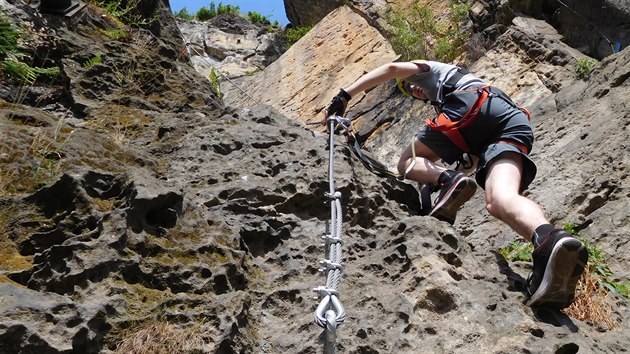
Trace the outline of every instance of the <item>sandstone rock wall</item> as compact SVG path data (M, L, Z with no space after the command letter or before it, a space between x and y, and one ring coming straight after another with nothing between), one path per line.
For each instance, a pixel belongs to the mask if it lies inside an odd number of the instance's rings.
M292 47L277 61L270 65L260 74L237 81L238 86L259 103L271 105L290 118L302 121L315 121L322 118L320 112L340 88L347 86L355 80L368 68L375 67L395 59L396 55L387 41L361 17L346 6L336 9ZM223 82L221 86L226 104L236 106L250 106L256 103L229 82ZM361 97L356 97L352 103L361 101Z
M2 81L0 96L0 353L131 353L122 341L135 334L146 348L168 338L186 338L171 344L178 349L207 353L321 353L324 332L314 322L313 288L325 284L318 271L325 256L321 243L330 214L326 194L329 190L327 135L307 128L298 120L316 115L337 91L367 70L395 57L385 43L347 7L332 13L304 41L274 64L250 82L249 91L275 106L257 105L237 97L225 107L187 59L183 41L173 36L172 19L159 3L146 3L157 22L123 40L113 39L97 29L116 29L118 25L93 6L73 22L39 14L22 1L11 1L8 14L35 27L30 53L43 53L62 70L59 78L29 86ZM344 138L335 137L335 184L342 195L344 269L339 289L348 317L338 331L337 350L350 353L386 353L625 352L630 334L628 300L611 294L606 300L613 324L590 323L558 313L524 307L523 285L532 264L507 261L495 251L518 237L505 226L487 215L482 194L478 193L452 226L429 217L418 216L418 195L413 186L373 176L343 147ZM576 52L560 43L556 34L538 20L520 16L497 34L496 46L471 68L511 93L533 112L537 141L532 156L539 164L539 176L527 195L542 203L554 223L573 222L587 240L597 244L620 279L628 279L628 130L629 49L605 58L585 82L571 75ZM350 110L370 149L389 164L420 126L431 109L397 94L391 83L353 100ZM104 62L87 67L82 63L100 52ZM365 44L347 53L338 49L352 43ZM146 332L156 322L160 331Z

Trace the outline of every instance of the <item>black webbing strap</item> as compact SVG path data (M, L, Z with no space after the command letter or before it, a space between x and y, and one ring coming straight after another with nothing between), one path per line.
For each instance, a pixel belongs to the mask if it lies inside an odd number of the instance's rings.
M337 123L335 130L337 132L342 132L346 137L348 147L352 152L367 169L378 176L383 177L393 177L399 180L403 180L404 176L390 170L383 164L378 161L367 152L362 149L352 128L352 122L350 119L339 116L331 116L327 118L327 122L333 120ZM320 124L322 123L315 122L309 124Z
M360 145L353 132L347 132L347 141L349 149L357 156L362 164L369 170L373 173L381 177L393 177L399 180L403 180L403 176L388 169L385 165L378 161L368 153L361 149Z
M457 69L445 83L443 84L442 89L442 95L444 96L454 91L457 83L462 77L469 73L468 69L463 68L459 67Z
M442 83L441 97L437 97L436 101L429 101L430 104L434 106L439 113L441 110L444 98L447 94L452 93L455 89L456 85L460 79L464 76L470 72L466 68L457 67L457 69L443 85Z

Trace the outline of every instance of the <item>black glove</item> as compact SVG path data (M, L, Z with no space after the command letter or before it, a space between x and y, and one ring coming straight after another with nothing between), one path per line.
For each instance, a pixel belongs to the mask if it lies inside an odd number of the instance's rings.
M333 115L342 116L344 115L348 102L351 98L351 97L345 90L341 89L337 96L333 98L327 109L327 116Z

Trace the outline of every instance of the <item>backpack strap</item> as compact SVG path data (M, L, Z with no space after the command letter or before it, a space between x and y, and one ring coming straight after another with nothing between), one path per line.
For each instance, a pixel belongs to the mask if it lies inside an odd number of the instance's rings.
M456 85L462 77L469 73L469 70L459 67L455 67L448 72L453 72L447 81L442 84L438 89L438 94L435 101L429 101L430 104L433 105L438 113L440 112L443 106L444 102L444 97L449 94L455 91Z
M466 69L461 67L457 67L457 69L451 76L442 86L442 97L443 97L452 92L455 90L456 85L460 79L464 76L470 72Z

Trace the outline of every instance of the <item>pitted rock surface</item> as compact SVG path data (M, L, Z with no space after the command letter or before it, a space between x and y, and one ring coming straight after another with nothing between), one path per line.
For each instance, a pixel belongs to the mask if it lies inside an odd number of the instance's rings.
M283 44L280 28L273 28L269 30L270 26L263 24L254 24L239 15L223 14L205 22L178 19L178 25L191 56L191 60L196 70L206 77L211 74L213 69L229 78L234 78L253 74L260 71L273 62L283 53Z
M177 36L168 7L161 1L145 1L137 11L155 20L123 41L114 40L93 28L113 29L117 25L92 6L72 23L38 13L21 1L2 2L11 18L34 25L32 53L53 53L47 58L62 68L60 77L28 88L2 83L0 99L0 353L115 353L121 331L156 319L171 324L178 332L197 324L204 342L193 349L205 353L321 353L324 331L314 323L314 288L325 284L318 270L325 255L321 244L329 217L328 133L310 130L300 119L318 112L338 90L368 69L394 58L384 42L374 47L379 56L351 54L351 59L323 84L320 70L312 65L265 104L224 104L190 62L183 39ZM344 272L338 289L348 317L338 331L337 350L350 353L438 353L573 352L618 353L627 350L630 312L627 299L610 295L611 315L618 328L583 322L559 312L535 311L523 305L523 285L531 264L507 261L495 251L518 237L484 211L483 196L478 193L452 226L429 217L418 216L419 203L415 186L374 176L344 147L345 138L335 135L334 183L342 195ZM538 19L512 17L496 37L495 47L470 68L497 82L531 109L538 138L533 155L540 173L527 195L542 203L554 223L574 222L583 236L601 248L619 279L628 279L628 213L627 100L630 54L627 49L603 59L587 81L577 80L570 73L576 55L552 30L543 36L527 28L548 28ZM368 149L390 164L432 111L417 101L396 96L394 85L385 85L353 101L350 109ZM316 31L294 47L331 53L345 37ZM342 7L321 22L324 28L342 28L357 41L377 38L360 38L344 25L360 22ZM281 82L262 80L282 58L252 79L271 93ZM286 99L298 81L310 82L308 95ZM104 63L87 67L82 63L100 53ZM360 23L363 35L373 30L367 23ZM299 58L296 49L285 58Z

